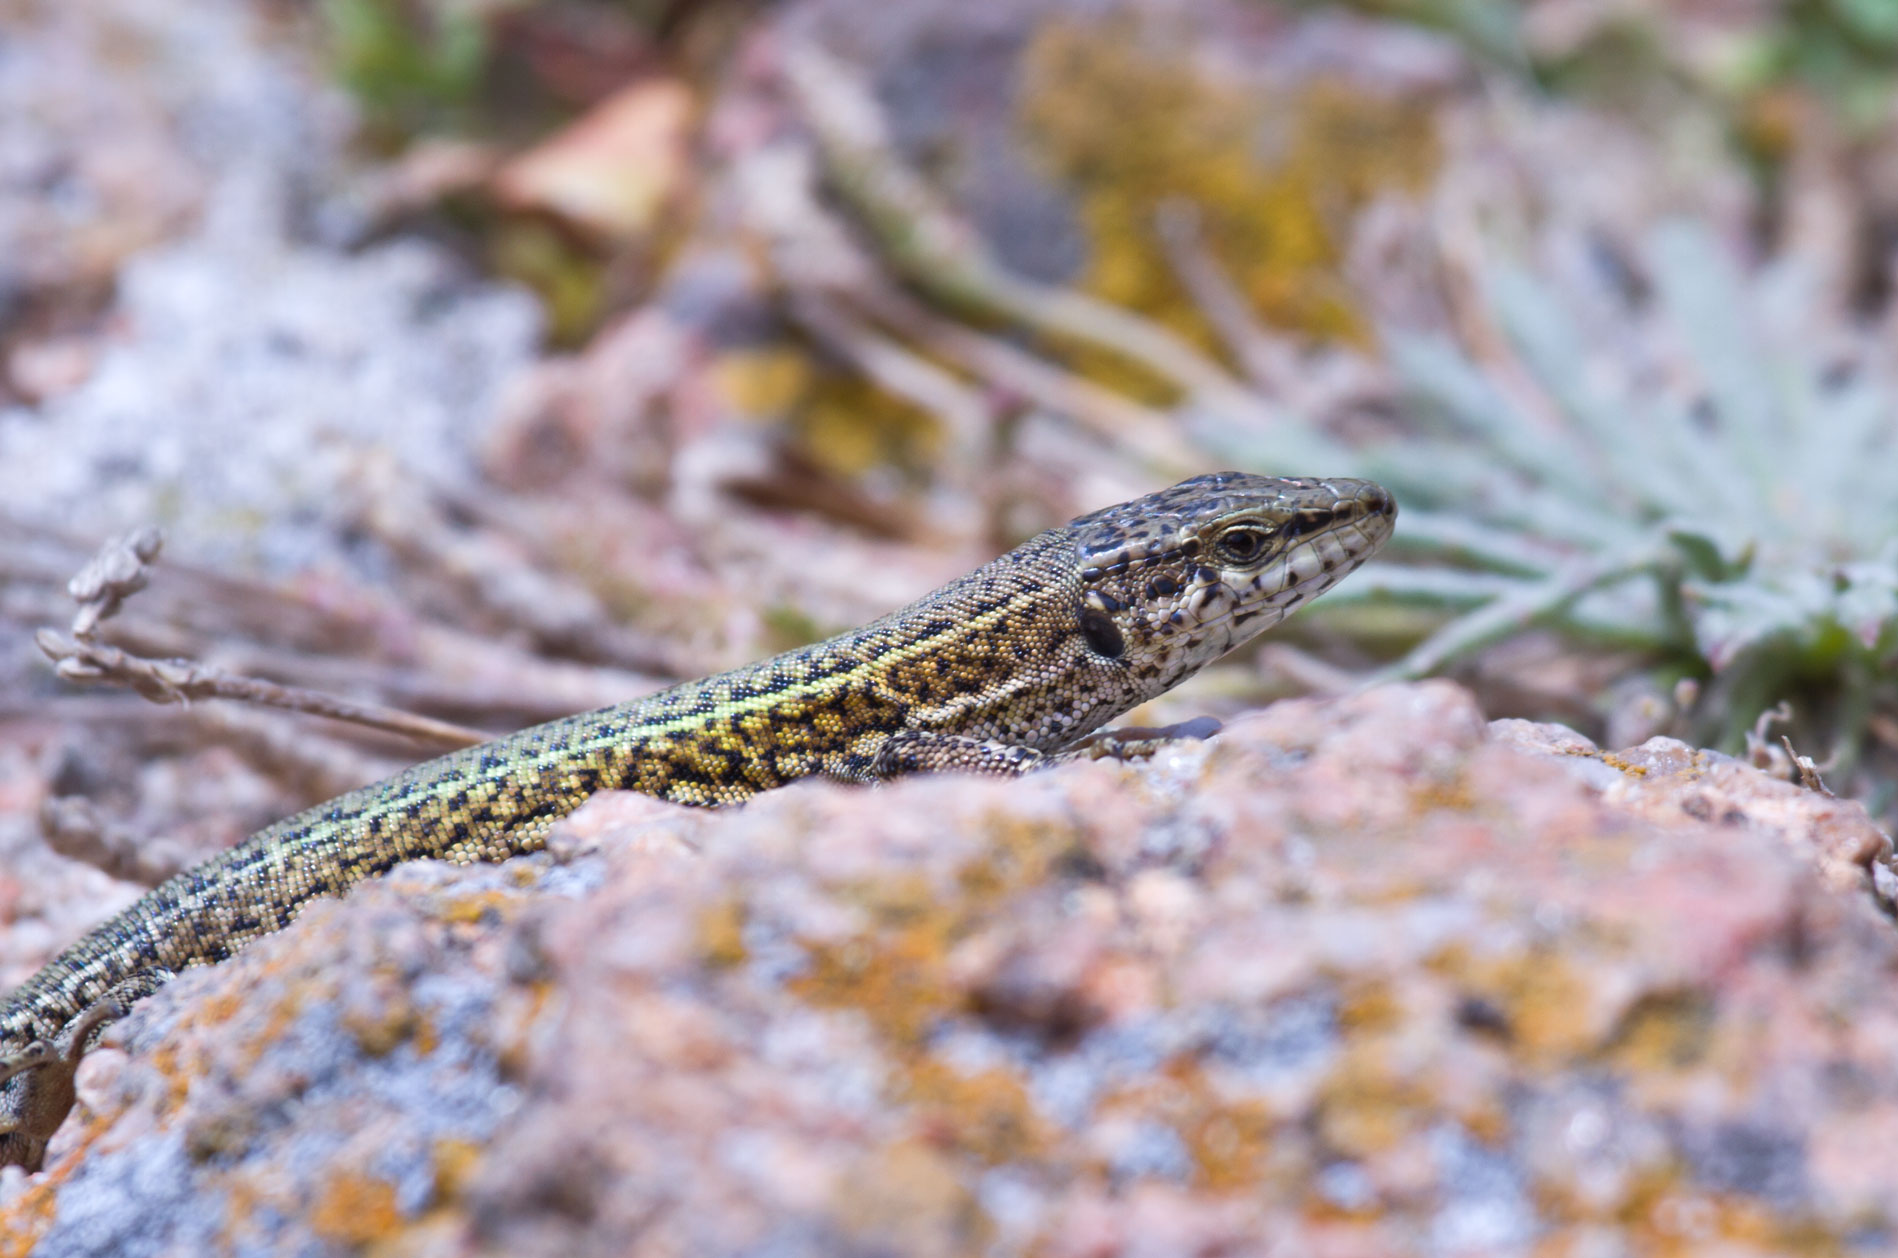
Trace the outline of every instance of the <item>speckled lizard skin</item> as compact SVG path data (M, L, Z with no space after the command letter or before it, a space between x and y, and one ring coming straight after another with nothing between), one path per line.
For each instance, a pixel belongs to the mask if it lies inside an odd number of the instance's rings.
M808 775L870 783L913 772L954 770L1014 774L1067 754L1103 723L1165 690L1317 596L1366 560L1392 532L1396 508L1383 488L1360 480L1278 479L1226 473L1199 477L1051 530L915 603L848 634L637 701L545 724L428 762L288 818L165 883L76 942L11 995L0 1012L0 1162L35 1169L73 1101L72 1077L80 1055L105 1025L188 966L215 963L290 922L313 897L335 895L406 860L493 861L541 849L551 826L598 790L631 789L688 805L725 805Z

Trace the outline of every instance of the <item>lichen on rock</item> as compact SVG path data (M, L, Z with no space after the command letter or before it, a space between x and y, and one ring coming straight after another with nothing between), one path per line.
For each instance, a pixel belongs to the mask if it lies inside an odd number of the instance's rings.
M574 816L556 851L512 869L409 867L145 1003L122 1036L129 1049L55 1147L48 1175L13 1193L0 1227L48 1256L255 1243L271 1249L586 1255L634 1252L963 1254L1552 1253L1589 1240L1614 1252L1847 1252L1895 1226L1881 1153L1898 1127L1890 1037L1898 1033L1898 940L1868 887L1890 846L1859 810L1716 757L1656 744L1611 755L1556 727L1485 721L1462 690L1433 683L1272 706L1145 764L1080 763L1012 782L941 776L870 792L811 782L717 815L605 795Z

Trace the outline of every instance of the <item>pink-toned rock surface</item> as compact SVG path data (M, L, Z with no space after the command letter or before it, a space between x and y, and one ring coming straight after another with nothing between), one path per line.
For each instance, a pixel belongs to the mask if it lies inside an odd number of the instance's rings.
M919 779L870 793L811 783L714 815L619 795L591 803L562 832L560 853L498 868L409 867L149 1001L84 1072L85 1100L40 1177L0 1182L0 1254L773 1255L1489 1255L1886 1254L1898 1248L1898 938L1870 886L1889 847L1858 811L1721 759L1658 743L1614 756L1554 728L1485 722L1461 690L1439 683L1274 706L1144 764L1082 763L1017 781Z

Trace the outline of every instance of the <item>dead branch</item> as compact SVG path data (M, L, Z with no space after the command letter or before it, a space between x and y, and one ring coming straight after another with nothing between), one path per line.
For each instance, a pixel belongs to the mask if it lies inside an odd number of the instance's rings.
M1175 198L1161 206L1155 220L1156 230L1172 270L1250 380L1269 397L1283 399L1288 391L1288 378L1295 365L1287 347L1263 327L1242 294L1204 244L1199 209L1189 202Z
M811 336L880 387L936 416L948 436L951 448L942 462L949 468L979 474L996 425L993 405L980 392L896 341L877 332L829 296L809 287L791 292L788 307L793 317Z
M891 286L852 295L874 316L926 350L960 366L998 388L1072 420L1111 444L1132 452L1166 475L1186 475L1200 468L1189 440L1171 418L994 337L937 314Z
M221 704L191 710L193 726L208 740L230 748L256 769L310 801L330 799L398 771L403 763L365 754L332 738L312 731L308 724L267 712Z
M444 748L457 748L489 740L492 734L427 717L234 674L185 659L155 660L138 656L108 644L69 638L44 628L35 637L40 649L54 662L57 674L64 680L84 684L113 684L127 686L154 703L181 703L203 699L231 699L339 720L385 731Z
M191 856L181 845L167 839L148 839L101 816L91 801L81 796L47 797L39 809L39 827L50 848L65 857L94 867L117 879L150 887L159 884L191 863Z
M148 526L108 541L99 551L68 583L68 593L80 605L70 631L80 640L91 639L102 622L117 614L125 598L144 588L148 581L148 566L162 550L163 535L157 528Z

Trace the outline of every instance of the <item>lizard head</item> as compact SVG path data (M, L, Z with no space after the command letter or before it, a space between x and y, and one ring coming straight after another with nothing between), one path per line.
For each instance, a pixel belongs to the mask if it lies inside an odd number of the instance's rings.
M1279 621L1357 568L1390 537L1397 508L1386 490L1372 482L1353 479L1283 479L1229 472L1194 477L1163 491L1074 520L1081 583L1080 634L1096 656L1121 661L1143 692L1156 694Z

